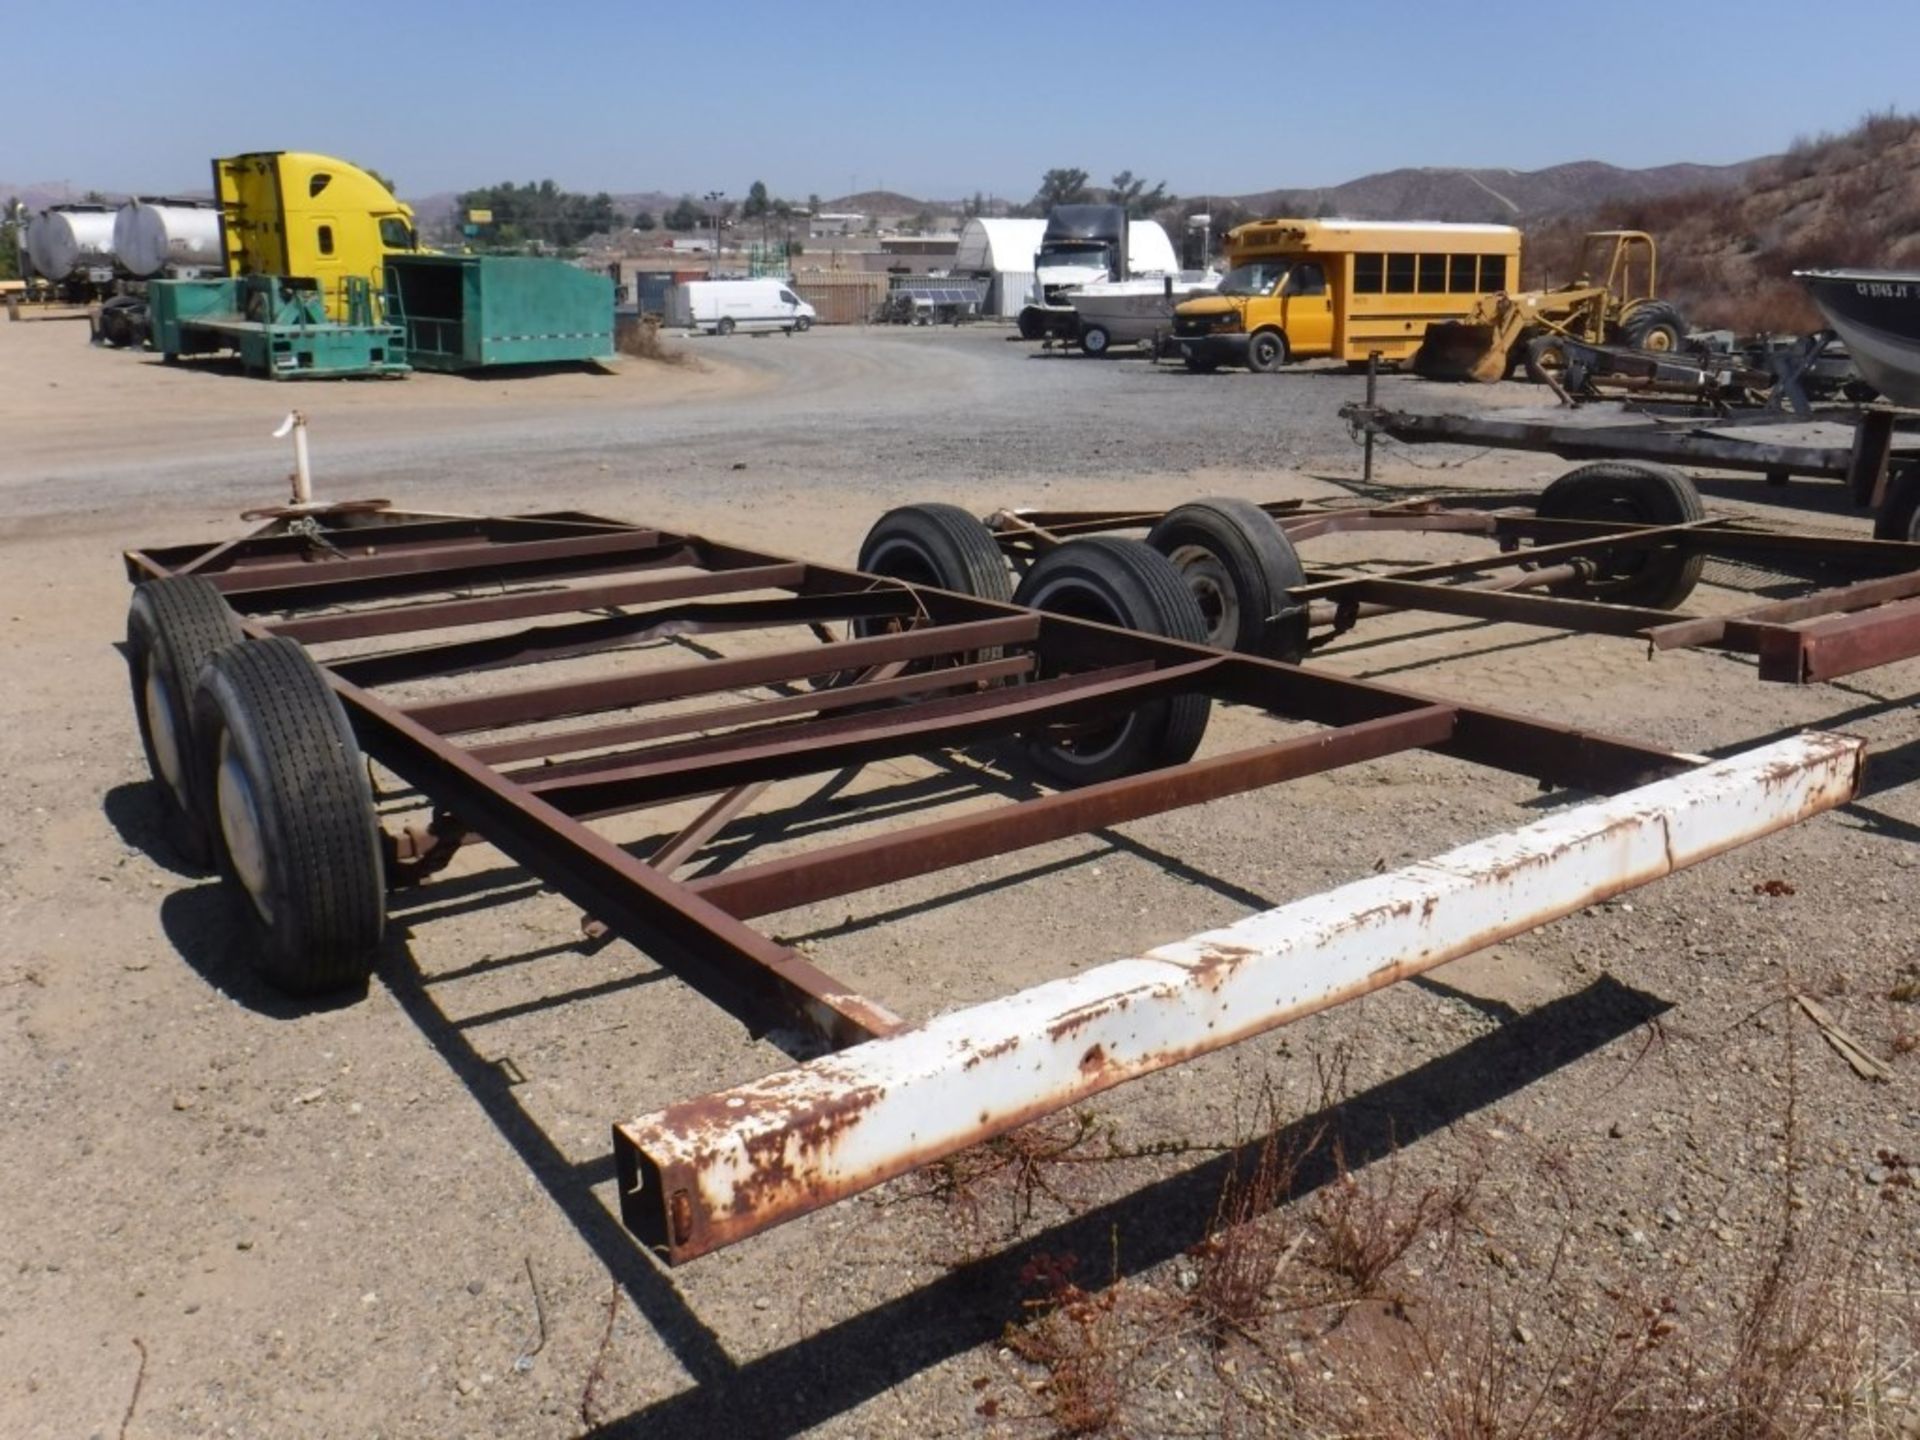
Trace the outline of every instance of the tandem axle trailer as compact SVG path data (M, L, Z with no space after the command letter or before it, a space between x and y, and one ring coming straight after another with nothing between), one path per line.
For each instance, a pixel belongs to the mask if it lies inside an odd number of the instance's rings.
M612 1133L625 1224L671 1262L702 1255L1124 1082L1364 994L1844 803L1860 782L1861 742L1811 733L1711 763L1631 741L1208 647L1202 614L1171 562L1140 543L1093 535L1052 546L1028 567L1016 602L744 548L662 527L563 511L496 517L411 513L366 503L289 505L233 540L130 550L129 656L137 721L180 848L221 871L256 940L248 950L269 981L295 992L350 986L371 974L390 888L425 883L466 843L489 843L750 1028L816 1058L756 1081L616 1123ZM1515 831L967 1009L919 1018L848 985L753 920L1128 821L1418 749L1597 796ZM778 830L770 785L986 743L1040 779L1026 799L989 790L940 819L889 819L859 835ZM1202 748L1213 704L1271 712L1275 733L1243 749ZM685 815L659 843L618 842L608 823L646 813ZM1516 522L1499 533L1557 563L1562 535ZM430 820L404 824L391 792L410 786ZM780 842L775 857L732 864L746 842ZM377 808L367 760L384 772Z

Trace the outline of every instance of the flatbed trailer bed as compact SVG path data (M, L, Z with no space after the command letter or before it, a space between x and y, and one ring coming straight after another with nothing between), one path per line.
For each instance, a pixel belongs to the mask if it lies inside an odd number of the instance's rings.
M814 1059L761 1080L614 1125L620 1206L628 1228L672 1262L693 1258L1135 1078L1379 988L1848 801L1859 783L1860 741L1808 734L1719 761L1118 627L746 549L672 530L567 511L488 518L403 512L368 503L290 507L234 540L129 550L134 693L157 778L201 826L259 942L253 953L298 966L299 913L283 884L320 886L338 911L385 902L349 892L337 875L287 871L275 835L328 831L345 872L373 845L385 887L425 882L463 843L486 841L754 1030ZM919 1021L858 993L750 919L1414 748L1599 796L1522 829L978 1006ZM1164 739L1147 764L851 839L741 829L768 784L995 741L1053 769L1088 768L1114 735ZM366 837L350 824L362 753L425 798L432 824L401 827L363 795ZM1194 758L1209 703L1268 710L1283 726L1266 744ZM603 822L694 799L700 814L645 854L610 837ZM779 839L779 858L688 873L721 834L733 845ZM173 728L168 681L194 687L191 727ZM201 663L165 672L197 642Z

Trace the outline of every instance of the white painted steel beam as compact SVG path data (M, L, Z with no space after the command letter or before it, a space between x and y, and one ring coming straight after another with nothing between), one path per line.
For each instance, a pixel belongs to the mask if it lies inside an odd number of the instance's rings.
M732 1089L683 1103L614 1128L623 1215L630 1229L677 1261L692 1258L1136 1078L1390 985L1843 804L1856 793L1865 745L1849 736L1812 733L1752 750L1407 867L1246 917L1237 923L967 1009Z

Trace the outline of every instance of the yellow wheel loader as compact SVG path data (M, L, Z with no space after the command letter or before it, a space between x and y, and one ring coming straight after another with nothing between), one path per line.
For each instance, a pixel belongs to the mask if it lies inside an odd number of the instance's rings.
M1670 353L1680 348L1687 325L1672 304L1655 298L1656 250L1652 237L1642 231L1595 231L1586 236L1579 278L1554 289L1486 295L1465 320L1431 326L1413 362L1417 373L1436 379L1471 379L1489 383L1508 376L1527 354L1529 342L1551 334L1593 345L1618 344L1657 353ZM1553 369L1553 346L1536 351L1530 363Z

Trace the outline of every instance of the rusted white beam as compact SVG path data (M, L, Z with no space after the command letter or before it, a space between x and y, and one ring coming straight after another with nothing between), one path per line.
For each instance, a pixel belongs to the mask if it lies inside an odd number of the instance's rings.
M614 1128L623 1215L629 1228L675 1261L689 1259L864 1189L1113 1086L1379 989L1842 804L1856 793L1864 745L1849 736L1811 733L1750 751L1398 870L1250 916L1234 924L967 1009L732 1089L683 1103Z

